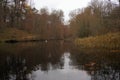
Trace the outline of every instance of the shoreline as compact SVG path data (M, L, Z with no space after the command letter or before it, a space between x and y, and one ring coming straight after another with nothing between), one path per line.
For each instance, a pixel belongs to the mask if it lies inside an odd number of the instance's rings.
M115 32L117 33L110 33L103 35L91 37L83 38L79 38L75 39L74 43L75 41L75 45L76 45L83 48L100 48L111 49L115 49L120 50L120 35L119 37L120 33L120 32Z

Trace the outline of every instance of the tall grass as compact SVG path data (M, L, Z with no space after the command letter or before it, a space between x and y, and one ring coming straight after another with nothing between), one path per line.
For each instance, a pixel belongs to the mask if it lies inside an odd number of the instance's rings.
M115 32L117 33L109 33L105 35L102 35L93 37L81 38L83 39L80 38L76 39L75 42L76 45L79 46L83 48L100 48L113 49L119 49L120 51L120 32Z
M21 40L32 39L36 36L34 35L29 33L23 30L21 30L14 28L3 28L5 29L1 29L0 32L0 40L1 42L7 40L12 40L10 39L17 40Z

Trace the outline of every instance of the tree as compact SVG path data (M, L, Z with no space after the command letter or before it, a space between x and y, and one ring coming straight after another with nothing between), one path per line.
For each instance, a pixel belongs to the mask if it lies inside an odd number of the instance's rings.
M53 10L50 16L51 26L51 37L53 38L57 38L55 39L60 38L61 34L61 30L63 26L63 11L59 10Z
M22 22L24 18L25 19L26 8L25 5L26 3L27 5L26 0L0 0L0 10L1 8L0 15L0 19L1 19L0 23L2 23L2 26L6 27L10 26L8 27L16 27L20 28L22 26Z
M10 23L12 27L14 26L19 28L23 25L21 25L21 21L24 19L25 15L24 15L26 11L25 7L26 9L25 4L26 6L26 0L12 0L11 3L13 5L10 5Z
M88 7L84 8L84 9L78 12L76 11L74 11L70 14L74 17L71 17L70 24L70 26L73 37L85 37L99 35L107 33L113 31L118 31L120 30L119 23L120 23L119 20L120 22L119 13L120 13L119 10L120 12L119 8L116 7L113 2L100 0L92 0L90 4L89 3Z

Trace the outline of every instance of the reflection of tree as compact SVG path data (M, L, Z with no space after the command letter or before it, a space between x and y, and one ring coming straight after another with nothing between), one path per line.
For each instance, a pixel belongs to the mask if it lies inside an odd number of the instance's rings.
M51 41L46 43L44 42L28 44L30 43L24 43L24 45L22 44L14 44L14 47L12 44L7 47L9 49L4 48L0 49L1 54L0 55L0 80L9 80L11 78L17 78L14 80L27 80L28 74L33 70L38 70L38 69L43 71L47 71L51 69L54 69L63 68L63 64L64 64L63 60L61 58L63 54L65 49L67 49L68 48L64 48L68 45L66 44L65 46L63 42L56 41L55 43L55 41L53 42ZM28 45L30 46L27 46Z
M8 49L0 47L0 80L9 80L9 79L14 77L17 80L27 80L28 75L31 71L35 70L49 71L50 69L54 69L63 68L64 64L64 60L61 58L63 54L66 51L70 51L71 53L71 57L70 55L71 62L70 64L75 66L79 69L82 70L86 70L89 75L91 75L91 80L119 80L120 78L120 57L119 53L112 53L107 51L101 50L94 50L82 49L78 49L72 45L68 43L60 42L58 41L54 42L50 41L46 43L45 42L35 43L24 43L24 45L18 44L11 45L7 46ZM70 47L72 46L72 50ZM9 56L11 57L8 57Z
M91 74L91 78L93 78L90 80L119 80L120 78L120 70L116 70L114 69L110 66L105 65L104 67L103 67L99 70L95 71Z
M78 69L86 70L89 75L91 75L91 80L119 80L120 78L120 57L119 53L113 53L109 51L103 50L96 50L80 49L72 49L71 52L71 57L73 65L77 65Z
M62 46L61 47L59 42L50 42L46 43L40 43L33 47L23 50L21 55L26 58L28 63L31 63L27 65L31 67L32 65L32 68L36 69L38 69L34 67L38 66L36 67L39 67L37 68L42 70L45 71L50 70L48 69L52 66L53 69L59 68L63 66L62 63L64 62L61 62L61 56L63 55L63 51Z
M26 64L25 59L23 59L19 57L15 57L11 56L13 57L7 57L5 63L0 69L0 80L8 80L10 79L15 80L13 79L18 80L28 80L27 77L27 68Z

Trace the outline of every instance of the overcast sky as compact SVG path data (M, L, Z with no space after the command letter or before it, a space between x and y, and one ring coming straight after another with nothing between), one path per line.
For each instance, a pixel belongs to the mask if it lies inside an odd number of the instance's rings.
M91 0L33 0L34 2L34 6L39 10L42 8L46 7L50 10L55 9L60 9L64 11L65 20L69 20L69 13L73 10L80 8L83 8L87 6ZM111 1L115 1L117 0L113 0Z
M70 12L70 11L80 8L86 7L87 5L91 0L34 0L34 5L39 11L40 9L41 8L46 7L50 10L55 9L60 9L64 11L65 20L68 20L69 18L69 16L68 16Z

